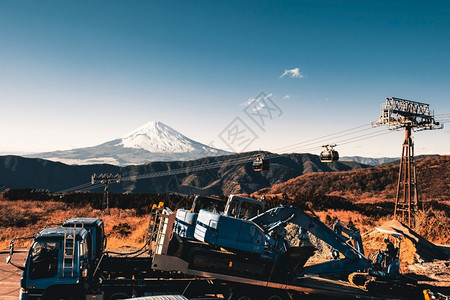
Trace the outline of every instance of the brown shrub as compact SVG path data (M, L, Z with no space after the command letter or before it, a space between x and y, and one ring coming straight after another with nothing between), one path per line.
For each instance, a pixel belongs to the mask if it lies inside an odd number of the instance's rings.
M420 235L426 239L435 243L442 244L450 244L450 219L444 211L429 209L426 211L419 211L416 218L417 221L415 231Z

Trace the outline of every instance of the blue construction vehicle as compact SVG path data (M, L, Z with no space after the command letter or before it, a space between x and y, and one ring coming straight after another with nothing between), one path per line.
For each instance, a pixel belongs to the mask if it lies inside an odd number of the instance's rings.
M64 222L61 227L45 228L35 236L28 253L25 265L20 267L23 271L21 282L21 299L57 299L61 298L82 299L91 283L92 273L103 254L106 243L103 220L94 218L73 218ZM11 253L8 263L14 251L14 240L10 243Z
M38 233L33 242L29 250L21 281L21 299L38 299L43 296L47 299L58 299L58 297L66 298L70 296L74 299L80 299L93 262L92 251L93 243L92 236L89 231L84 228L68 227L58 227L56 228L47 228Z
M347 274L351 272L369 268L373 263L341 234L337 233L327 226L316 216L290 206L279 206L247 220L239 219L203 210L199 212L194 234L195 238L212 246L220 247L245 256L246 268L251 264L250 256L255 261L254 266L256 271L263 264L268 265L269 273L264 273L268 270L262 270L261 275L266 276L285 274L295 278L306 275L312 275L327 276ZM345 257L310 266L303 267L309 257L315 253L313 247L290 247L285 237L286 233L283 229L288 222L296 224L300 226L341 253ZM210 260L215 260L213 255Z

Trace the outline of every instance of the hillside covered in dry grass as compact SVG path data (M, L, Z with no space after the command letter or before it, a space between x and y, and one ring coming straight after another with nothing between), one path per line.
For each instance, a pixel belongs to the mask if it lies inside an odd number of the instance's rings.
M255 195L267 195L286 194L291 196L298 195L308 195L323 194L343 197L351 201L375 202L386 201L392 201L395 197L399 169L398 165L390 165L382 165L370 168L353 170L338 172L320 172L305 174L282 183L258 191ZM417 182L420 200L425 202L430 201L438 201L439 203L450 204L450 155L445 155L420 159L416 161Z
M137 247L142 245L144 241L148 223L147 215L138 215L135 209L127 209L111 208L111 215L106 215L102 210L94 209L88 205L81 207L75 205L54 201L18 200L5 200L0 194L0 249L7 249L11 240L17 237L34 237L41 229L63 223L67 219L75 217L89 217L102 218L105 224L105 229L108 239L108 248L118 248L125 245L133 247ZM31 240L16 241L16 247L29 247Z

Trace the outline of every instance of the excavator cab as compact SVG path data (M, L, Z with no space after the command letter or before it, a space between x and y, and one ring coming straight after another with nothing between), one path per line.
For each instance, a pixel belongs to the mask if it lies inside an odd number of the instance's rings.
M225 216L229 216L241 219L249 219L264 212L264 205L263 201L256 199L234 195L230 195L227 202L224 213Z
M223 200L216 198L197 195L194 199L193 204L191 208L191 212L197 213L202 209L218 213L224 211L225 204Z

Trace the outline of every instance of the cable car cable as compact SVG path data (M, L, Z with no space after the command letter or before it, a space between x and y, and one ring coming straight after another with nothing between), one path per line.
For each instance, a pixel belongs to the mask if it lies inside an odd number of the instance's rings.
M345 130L330 134L325 135L320 137L309 140L303 141L298 143L283 147L279 148L273 150L273 152L279 152L286 148L289 148L294 146L303 144L319 140L336 135L342 133L346 133L344 132L350 131L364 127L369 126L367 125L371 126L371 123L367 123L369 124L366 124L358 126Z
M239 164L249 162L254 159L254 155L251 156L238 158L234 159L230 159L212 163L194 166L190 166L182 168L144 174L128 176L129 177L122 177L120 181L129 181L168 176L191 172L194 172L209 169L220 168L223 164L227 163L232 164ZM381 135L387 134L392 131L384 131L380 133L378 132L374 134L374 133L362 135L339 142L341 145L370 138ZM103 185L99 183L99 184L92 186L86 187L79 190L92 190L98 188ZM284 156L280 154L271 154L266 157L268 159ZM315 150L319 147L312 147L308 149Z
M83 184L70 188L65 189L58 192L58 193L62 193L69 192L73 190L78 190L88 186L90 186L93 184L90 182Z
M372 128L369 128L365 129L357 131L350 133L345 134L338 137L335 138L337 138L346 136L353 135L360 132L366 131L371 129ZM316 144L314 143L307 143L309 144L305 144L304 146L308 146L312 144ZM292 148L295 149L301 149L303 148L299 148L295 147L297 148ZM325 139L323 140L324 142L329 140L330 139L325 140Z
M360 135L343 140L337 142L335 143L339 145L346 144L347 142L351 142L353 140L358 140L365 139L365 137L369 138L373 135L375 135L381 131L376 131L378 132ZM319 149L323 146L316 146L314 147L299 147L295 148L295 150L300 151L311 151L319 148ZM391 132L391 131L386 130L382 130L383 134L387 134Z
M254 159L254 155L247 157L225 160L219 162L215 162L196 166L190 166L183 168L162 171L144 174L128 176L129 177L122 177L120 181L129 181L168 176L191 172L194 172L209 169L219 168L225 163L233 164L237 164L249 162ZM362 135L341 141L340 145L362 140L389 133L392 131L385 131L381 132L373 133ZM93 186L87 187L80 189L81 191L86 190L92 190L98 188L102 186L100 183ZM271 154L266 157L267 159L271 159L284 156L280 154ZM318 148L317 147L311 148L308 149L314 150Z
M232 159L228 159L195 166L189 166L182 168L160 171L151 173L127 176L121 178L121 181L129 181L168 176L205 170L209 169L220 168L225 164L237 164L246 163L254 160L254 153L251 156ZM371 129L372 127L350 133L345 132L352 131L370 125L370 123L351 128L351 129L341 131L331 134L326 135L313 139L298 143L278 149L288 149L294 147L294 149L305 149L304 146L312 144L311 142L334 136L338 134L345 133L339 137L351 135ZM390 131L386 131L379 133L380 132L356 136L339 142L340 145L349 143L385 134L392 132ZM98 188L102 186L101 183L94 185L90 183L86 183L81 185L63 190L57 193L60 193L78 190L90 190ZM266 155L266 159L271 159L284 156L280 154L272 154ZM315 150L321 147L311 147L307 149ZM303 145L303 147L298 146Z

